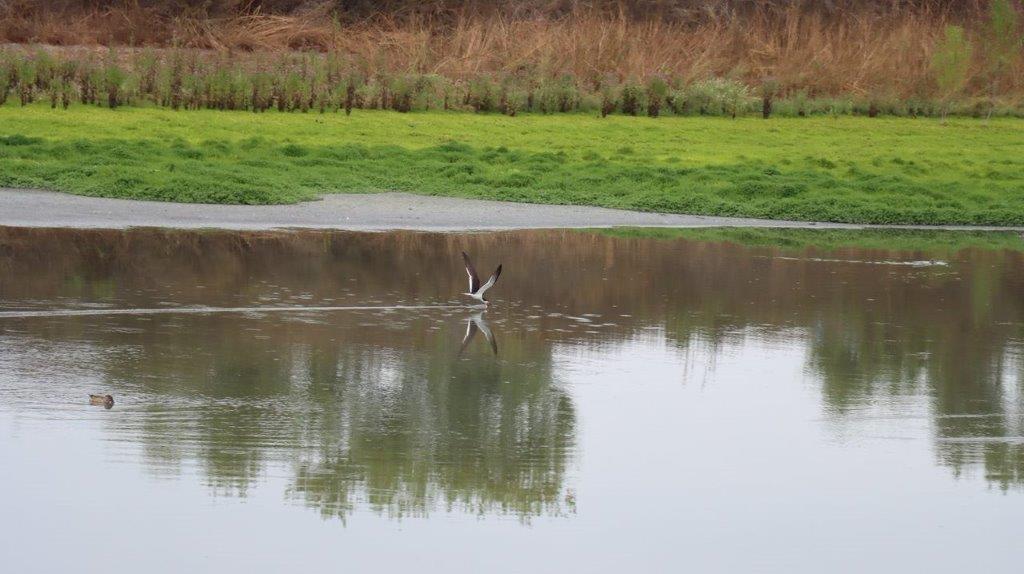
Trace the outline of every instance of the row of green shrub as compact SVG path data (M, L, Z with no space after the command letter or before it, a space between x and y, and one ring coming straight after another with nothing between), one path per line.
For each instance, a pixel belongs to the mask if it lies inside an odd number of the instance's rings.
M654 76L643 82L613 77L583 80L570 76L547 78L485 74L470 79L453 79L434 74L370 74L339 54L279 54L269 63L252 62L244 66L225 56L211 58L198 52L148 50L125 55L111 50L101 57L91 54L57 55L45 50L0 50L0 105L11 99L23 105L46 98L53 107L68 107L73 101L115 108L124 105L156 105L179 109L202 109L320 112L359 109L389 109L401 112L436 109L499 113L514 116L521 112L550 114L576 112L658 117L664 115L742 116L751 114L791 116L861 114L865 115L938 116L950 109L954 114L978 116L989 114L1024 116L1024 106L995 105L988 100L950 102L879 95L867 97L822 97L802 91L788 91L769 82L755 88L726 77L684 82L682 78Z

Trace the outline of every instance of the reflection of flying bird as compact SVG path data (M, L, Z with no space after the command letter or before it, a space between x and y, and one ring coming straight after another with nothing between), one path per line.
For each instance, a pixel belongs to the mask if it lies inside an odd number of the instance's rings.
M464 252L462 252L466 270L469 277L469 291L464 294L484 303L486 305L490 304L488 300L484 297L485 292L495 284L502 270L502 266L499 264L496 270L492 275L487 282L482 285L475 269L468 255Z
M497 342L486 321L483 317L481 313L476 313L467 320L467 330L463 340L459 353L461 355L476 334L478 330L482 332L490 345L494 355L498 354Z

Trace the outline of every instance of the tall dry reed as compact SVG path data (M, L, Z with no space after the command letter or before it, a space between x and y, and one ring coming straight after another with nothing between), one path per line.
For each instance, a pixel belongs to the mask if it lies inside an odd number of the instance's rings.
M220 11L214 14L181 12L171 15L131 3L104 8L68 10L12 9L0 10L0 41L65 45L155 45L217 50L231 53L294 50L340 53L358 62L364 74L436 74L463 82L486 74L555 78L568 75L596 87L604 80L647 82L654 75L678 77L690 82L719 76L740 81L754 88L770 77L783 95L803 91L809 96L845 96L887 99L934 98L937 88L930 67L933 51L947 24L963 25L969 40L978 43L987 4L984 0L949 2L921 0L908 2L837 0L828 3L791 1L719 2L720 9L700 11L706 4L684 0L660 2L640 0L613 2L524 2L519 9L485 10L487 3L443 1L419 3L427 8L412 9L413 2L390 1L367 19L340 16L333 2L303 3L303 9L282 13ZM1019 99L1024 92L1024 68L1019 57L998 88L1002 97ZM986 93L982 62L972 62L966 93L980 96ZM297 3L268 2L268 8L290 6ZM820 6L841 6L829 12ZM229 8L239 3L221 2Z

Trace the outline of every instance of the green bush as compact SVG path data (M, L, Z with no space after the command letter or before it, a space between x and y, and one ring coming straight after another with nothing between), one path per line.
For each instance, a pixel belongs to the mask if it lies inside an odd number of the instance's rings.
M495 110L498 103L498 90L489 76L483 76L470 81L466 96L466 104L470 106L475 112L490 112Z
M643 88L634 81L630 81L622 86L620 94L620 107L622 112L628 115L635 116L643 112L645 104L645 92Z
M659 76L653 76L648 82L646 91L647 107L647 114L651 117L658 117L660 113L661 108L664 103L669 91L669 87L666 81Z

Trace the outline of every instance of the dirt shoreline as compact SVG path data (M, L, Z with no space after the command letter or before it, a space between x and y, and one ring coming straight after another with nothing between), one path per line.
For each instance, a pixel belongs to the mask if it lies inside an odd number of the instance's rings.
M452 231L638 226L653 227L731 227L865 229L870 228L1024 231L1024 227L956 226L888 226L769 220L676 214L649 213L584 206L530 204L429 196L401 193L357 194L331 194L318 201L287 205L254 206L171 203L88 197L41 190L0 188L0 226L114 229L137 227L256 230L299 228L374 231L397 230Z

